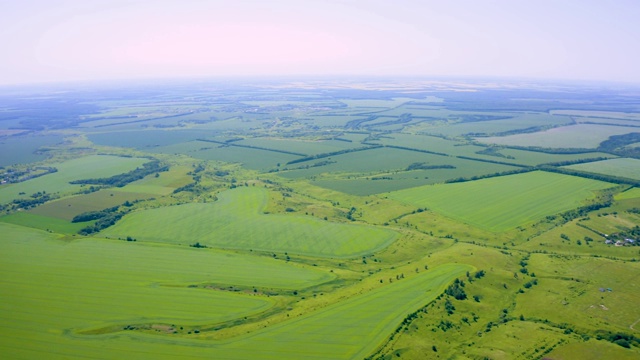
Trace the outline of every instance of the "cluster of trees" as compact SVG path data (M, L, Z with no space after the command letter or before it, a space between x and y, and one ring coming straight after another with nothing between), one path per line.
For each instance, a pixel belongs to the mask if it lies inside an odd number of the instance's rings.
M419 170L443 169L453 169L457 168L455 166L446 164L442 165L429 165L423 162L415 162L411 164L406 168L406 171Z
M78 233L81 235L89 235L101 231L101 230L113 225L125 215L129 210L119 211L121 206L116 206L97 211L92 211L79 214L72 219L72 223L77 223L93 221L95 220L95 223L82 228ZM133 204L127 201L123 206L129 207Z
M629 157L640 158L640 148L636 147L627 147L629 145L640 142L640 132L621 135L616 135L609 137L609 139L604 141L599 145L598 149L599 151L613 153L625 157Z
M613 202L613 195L609 192L603 192L596 197L591 204L587 205L561 213L560 216L563 220L564 224L565 223L577 218L586 216L589 212L594 211L611 206Z
M385 126L401 124L404 124L412 121L413 119L412 114L410 113L403 113L397 118L393 120L391 120L369 125L373 127L374 126L378 127Z
M640 338L633 335L619 332L616 333L603 330L598 330L596 333L596 338L599 340L606 340L626 348L630 348L632 346L640 347Z
M536 168L541 170L575 176L596 180L614 183L617 184L626 184L640 187L640 181L632 179L627 178L623 178L610 175L592 173L560 167L551 166L545 165L541 165Z
M439 155L444 156L449 156L448 154L444 153L437 152L419 149L412 148L408 147L392 145L385 145L384 147L397 149L411 151L423 153Z
M511 170L484 175L480 175L469 177L460 177L446 180L445 183L454 183L472 181L487 178L510 175L532 171L531 169L527 168Z
M356 148L340 150L335 152L325 153L318 154L297 159L291 160L285 164L288 165L305 162L308 161L340 155L348 153L366 150L382 147L381 145L376 145L372 146L368 146Z
M83 179L69 182L72 184L83 184L106 185L118 187L122 187L134 181L139 180L150 174L168 171L169 166L164 164L157 160L156 160L143 164L142 167L125 173L106 178Z
M462 281L458 279L456 279L453 284L452 284L445 290L445 294L446 294L453 297L458 300L463 300L467 299L467 295L464 290L464 285L465 287L464 281Z
M52 196L44 191L38 192L31 195L30 198L24 199L14 199L12 202L14 208L18 208L27 209L37 206L46 202L52 199Z
M486 147L485 149L478 151L474 152L477 154L491 156L510 159L515 159L513 156L509 155L505 155L499 152L499 151L500 150L495 147Z
M93 225L87 226L81 229L78 233L81 235L89 235L101 231L101 230L114 225L118 220L122 218L125 214L124 212L114 212L107 215L103 217L98 219Z
M261 147L249 145L240 144L236 144L230 141L224 142L214 140L206 139L196 139L197 141L213 143L219 144L225 146L231 146L247 148L268 151L299 156L306 156L306 154L276 149Z
M376 120L379 117L375 115L371 115L366 118L353 120L350 121L345 124L345 129L357 129L361 127L364 123Z
M6 169L0 176L3 181L7 183L16 183L25 181L42 176L48 174L58 172L57 168L53 167L37 166L39 167L29 167L23 170L10 169ZM4 169L3 167L0 167L0 171Z
M72 219L72 223L84 222L96 220L106 217L118 210L120 206L112 207L98 211L91 211L82 213L76 216Z
M455 156L458 158L467 160L484 162L489 163L504 165L511 166L521 167L525 168L529 168L529 166L515 163L504 162L500 161L485 159L470 157L459 155L461 156Z

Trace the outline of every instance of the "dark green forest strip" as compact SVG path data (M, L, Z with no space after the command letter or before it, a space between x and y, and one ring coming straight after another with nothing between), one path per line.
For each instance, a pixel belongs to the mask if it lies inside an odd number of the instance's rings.
M296 159L288 162L287 165L289 165L308 161L340 155L353 152L369 150L377 148L384 147L381 145L374 146L370 146L350 149L346 149L334 152L318 154L317 155L309 156L300 159Z
M98 178L77 180L69 182L71 184L81 184L102 185L106 185L118 187L122 187L134 181L139 180L150 174L155 173L168 171L169 167L170 166L162 164L158 159L144 164L141 167L123 174L116 175L106 178Z
M541 165L537 167L537 169L545 171L558 173L568 175L576 176L584 178L607 182L618 184L632 185L640 188L640 181L632 179L608 175L600 174L558 167L543 165Z
M94 128L109 127L107 126L123 125L128 124L145 122L164 119L173 118L193 114L190 112L186 112L188 113L183 113L165 116L145 119L136 120L120 122L106 124L98 125L94 126ZM91 119L92 122L95 119Z
M247 145L237 144L233 141L224 142L220 141L204 139L196 139L196 141L206 142L219 144L221 145L239 147L247 148L251 149L269 151L279 153L287 154L297 156L308 156L308 154L297 153L284 150L273 149L269 148L255 146Z

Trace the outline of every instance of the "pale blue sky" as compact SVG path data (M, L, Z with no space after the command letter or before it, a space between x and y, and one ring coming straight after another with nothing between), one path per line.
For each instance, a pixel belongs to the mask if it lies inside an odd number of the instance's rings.
M356 1L338 0L223 1L171 0L0 0L0 84L79 80L198 76L361 75L482 76L623 81L640 83L640 0L553 0L437 0Z

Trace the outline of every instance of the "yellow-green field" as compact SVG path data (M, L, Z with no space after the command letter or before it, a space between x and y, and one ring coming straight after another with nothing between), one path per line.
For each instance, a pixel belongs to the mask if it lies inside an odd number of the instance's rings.
M578 207L587 199L593 196L593 191L613 187L608 183L559 174L536 171L536 172L492 178L469 182L419 187L390 193L388 197L422 208L428 208L455 219L492 231L504 231L539 220L547 216Z

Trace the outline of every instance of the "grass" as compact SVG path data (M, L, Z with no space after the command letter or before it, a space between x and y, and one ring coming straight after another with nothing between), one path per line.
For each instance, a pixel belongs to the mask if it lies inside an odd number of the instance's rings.
M147 210L129 214L114 226L104 231L103 235L110 237L123 237L132 236L142 241L164 242L184 245L199 242L205 245L223 248L282 252L328 257L347 257L368 253L386 247L396 238L396 232L362 225L332 223L309 216L291 215L267 215L260 213L266 205L268 193L264 188L242 187L219 194L219 200L214 203L197 203Z
M302 288L333 279L330 273L267 258L218 252L210 250L149 245L110 240L87 239L70 242L59 241L55 235L23 227L0 223L3 240L0 245L0 296L3 300L0 306L0 353L9 358L73 358L82 357L113 358L128 355L138 358L164 358L198 354L198 348L191 354L188 341L178 348L172 339L141 335L132 340L130 335L79 335L78 332L107 327L156 323L171 324L191 330L207 324L231 320L266 310L274 305L269 297L188 287L192 284L231 284L235 286L279 288L285 289Z
M554 148L597 148L601 142L605 141L611 136L637 132L638 128L630 127L600 125L586 124L578 124L580 125L563 126L540 132L519 134L501 137L493 137L481 138L475 139L484 143L491 143L501 145L530 146Z
M607 183L564 175L536 171L522 174L485 179L471 182L419 187L390 193L388 197L419 207L426 207L452 218L495 232L505 231L543 218L548 215L555 214L580 206L582 202L592 196L593 191L613 186Z
M633 188L616 195L615 199L618 200L622 200L640 198L640 188Z
M586 224L591 228L598 230L609 230L599 228L589 221L575 220L554 228L530 239L530 240L518 245L518 248L528 251L542 250L555 253L570 254L580 254L584 255L595 254L602 256L610 256L620 258L632 258L638 256L638 251L628 247L618 247L605 244L605 237L576 224ZM586 237L593 239L593 241L587 242ZM562 238L563 234L567 238ZM593 213L590 217L594 218Z
M640 295L640 288L635 280L640 264L624 262L601 258L533 254L530 259L528 269L536 274L539 284L531 289L518 299L514 313L523 314L525 318L545 320L558 324L564 323L571 324L575 330L595 336L593 331L598 329L616 332L630 332L629 326L640 317L640 312L636 307L630 306ZM601 292L600 288L613 290Z
M88 225L85 223L72 223L67 220L49 216L41 215L25 212L18 212L1 217L0 218L0 222L9 223L23 226L47 231L51 231L62 234L76 234L81 229Z
M579 164L568 166L566 167L570 169L615 176L628 178L638 180L640 180L640 160L629 158L618 158L616 159L612 159L601 161Z
M548 354L548 357L552 359L573 359L571 358L586 360L615 359L618 360L632 360L640 358L640 352L635 349L624 349L618 345L593 339L590 340L585 342L578 342L562 346L557 348Z
M79 190L82 186L69 184L70 181L91 178L107 177L126 172L134 169L144 163L150 161L147 159L97 155L93 155L49 165L57 168L58 172L49 174L22 182L8 185L0 187L0 203L6 203L16 198L25 198L39 191L45 191L48 193L69 192L67 191ZM22 191L25 195L19 195Z

